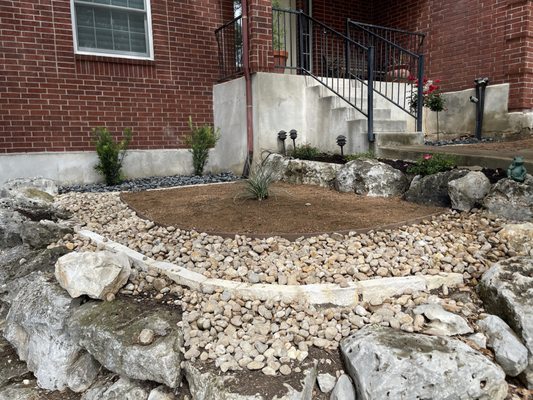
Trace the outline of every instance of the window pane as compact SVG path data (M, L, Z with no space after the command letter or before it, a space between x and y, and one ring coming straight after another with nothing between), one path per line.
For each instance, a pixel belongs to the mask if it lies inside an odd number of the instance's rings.
M98 3L100 5L88 5L76 4L75 8L77 21L78 48L88 51L92 51L114 54L148 55L149 47L146 19L146 12L129 11L125 9L117 9L105 6L106 3L113 6L130 7L134 6L143 9L145 5L145 0L82 0L86 2Z
M114 49L120 51L130 51L129 34L126 32L115 31L113 32L114 36Z
M145 34L145 20L144 15L135 13L131 13L129 16L129 23L130 31L132 32L141 33Z
M94 10L95 25L98 29L99 28L111 29L112 25L111 24L111 14L109 10L104 8L95 7Z
M129 0L129 7L132 8L141 9L145 9L144 2L144 0Z
M78 30L78 47L91 48L95 48L96 46L95 37L95 33L93 28L89 28L79 27Z
M127 7L128 5L128 0L111 0L111 4L117 6Z
M112 22L113 30L128 31L129 26L128 25L128 13L124 11L120 11L114 10L112 13Z
M96 29L96 47L100 49L104 49L113 50L113 38L112 31L108 29Z
M146 38L144 34L131 33L131 51L141 53L145 53L147 52L146 45Z

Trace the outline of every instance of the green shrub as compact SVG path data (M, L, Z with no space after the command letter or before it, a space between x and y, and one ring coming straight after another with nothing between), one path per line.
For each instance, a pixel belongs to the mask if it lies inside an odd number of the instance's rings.
M122 182L123 178L121 171L123 160L126 154L127 149L132 139L132 134L131 129L125 129L123 133L123 139L120 141L115 141L112 134L104 127L96 127L93 131L97 155L98 155L99 161L95 168L104 178L106 185L116 185Z
M202 175L209 156L209 149L214 147L220 138L219 131L214 129L212 126L208 125L200 126L194 126L191 117L189 117L189 127L191 131L191 135L186 139L186 143L192 154L194 171L195 175Z
M358 153L346 155L345 158L347 161L351 161L363 158L367 158L374 159L376 158L375 153L371 151L366 152Z
M416 175L423 175L421 176L429 175L450 170L456 167L456 157L444 154L425 154L417 161L415 165L409 167L407 170L408 173Z
M321 153L319 149L310 145L311 144L303 144L305 145L298 146L289 154L294 158L304 160L313 160L317 158Z
M245 188L247 197L261 201L268 198L270 194L270 186L274 179L274 174L272 168L268 167L267 160L270 155L269 155L258 165L251 169L249 176L246 180L246 184Z

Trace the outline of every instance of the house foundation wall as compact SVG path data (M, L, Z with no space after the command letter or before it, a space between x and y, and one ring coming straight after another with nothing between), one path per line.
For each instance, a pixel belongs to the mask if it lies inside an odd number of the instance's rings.
M532 132L533 124L533 112L508 112L508 106L510 86L507 82L507 84L491 85L486 88L483 127L482 134L489 137ZM439 130L443 135L440 139L464 135L474 135L476 123L476 105L470 101L470 96L475 96L475 89L468 89L463 91L449 92L442 94L446 101L446 111L439 112ZM432 136L436 136L437 128L437 113L424 109L424 132Z

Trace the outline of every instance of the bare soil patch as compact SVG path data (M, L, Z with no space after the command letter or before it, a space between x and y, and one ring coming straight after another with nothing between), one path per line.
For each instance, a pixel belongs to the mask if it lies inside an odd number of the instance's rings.
M245 182L140 192L122 193L121 198L142 217L164 226L171 226L226 236L241 234L256 237L261 237L277 235L287 237L306 236L319 233L342 232L373 229L396 226L413 222L444 211L445 209L414 204L395 198L379 198L360 196L350 193L341 193L321 187L278 183L272 185L272 194L268 199L261 201L243 198Z

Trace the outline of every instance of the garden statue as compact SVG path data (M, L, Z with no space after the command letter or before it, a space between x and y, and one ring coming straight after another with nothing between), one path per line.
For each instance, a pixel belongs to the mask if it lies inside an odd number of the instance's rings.
M524 182L526 177L527 172L524 166L523 167L524 162L523 157L517 156L513 158L513 161L509 167L507 171L507 176L515 181L520 182Z

